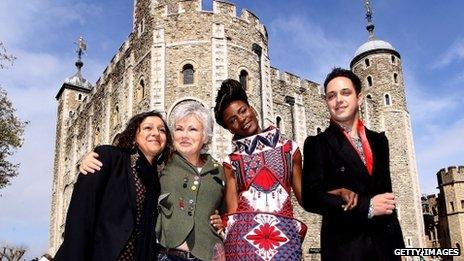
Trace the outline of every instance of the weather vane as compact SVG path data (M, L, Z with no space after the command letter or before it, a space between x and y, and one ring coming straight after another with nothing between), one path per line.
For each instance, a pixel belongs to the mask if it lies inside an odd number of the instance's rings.
M78 55L78 59L80 62L82 54L84 54L86 50L86 44L83 37L81 35L75 44L77 45L77 49L76 51Z
M364 4L366 11L366 18L368 23L367 24L366 29L368 30L369 34L369 40L374 40L375 38L374 33L374 29L375 27L373 23L372 14L373 14L371 6L371 0L364 0Z
M365 0L365 1L364 5L365 3L366 13L366 19L369 21L367 22L372 22L372 10L370 4L370 0Z

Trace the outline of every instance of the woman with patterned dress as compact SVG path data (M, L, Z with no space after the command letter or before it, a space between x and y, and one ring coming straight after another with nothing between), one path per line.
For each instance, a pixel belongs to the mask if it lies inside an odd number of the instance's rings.
M306 225L294 218L291 200L291 194L292 188L299 203L301 204L301 152L294 141L283 138L277 128L271 127L261 131L255 112L248 103L247 96L240 83L234 80L228 79L223 82L216 98L215 114L216 122L231 132L234 136L233 142L234 150L226 159L224 163L224 170L226 178L226 196L227 214L223 216L226 234L224 244L227 260L302 260L301 246L306 230Z

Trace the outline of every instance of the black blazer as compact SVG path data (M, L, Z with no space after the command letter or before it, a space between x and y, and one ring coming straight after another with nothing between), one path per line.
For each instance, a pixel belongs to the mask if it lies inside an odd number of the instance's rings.
M393 254L394 248L404 248L403 238L396 212L391 215L379 216L368 219L368 212L370 200L375 195L387 192L392 192L389 164L389 154L388 141L384 133L377 133L366 129L366 135L373 154L373 174L369 175L367 169L351 144L346 138L338 126L332 123L327 130L320 134L306 139L304 146L304 160L302 182L302 189L303 207L308 211L317 213L323 216L321 232L321 256L323 260L399 260ZM344 203L341 197L332 195L326 192L338 188L346 188L358 194L358 205L353 210L345 211L341 207Z
M80 174L74 188L66 220L64 240L56 255L55 260L77 261L98 260L116 260L129 238L134 228L135 222L136 205L134 180L131 176L130 155L128 151L112 146L101 146L94 149L99 155L99 159L103 164L102 169L94 174L86 175Z

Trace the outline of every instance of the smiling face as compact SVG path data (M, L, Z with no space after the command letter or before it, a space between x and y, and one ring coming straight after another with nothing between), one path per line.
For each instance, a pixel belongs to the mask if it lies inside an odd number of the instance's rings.
M223 118L226 128L233 134L240 138L247 137L259 133L260 131L258 120L253 109L249 105L244 102L240 100L236 100L231 102L226 108L223 113Z
M144 119L141 123L138 129L135 137L135 141L141 151L145 156L149 162L153 163L154 158L160 154L166 145L167 138L166 134L167 132L166 127L162 119L158 117L154 116L149 116Z
M183 118L177 119L174 124L173 137L173 141L175 150L188 159L189 158L194 157L196 158L200 156L201 150L206 142L206 138L203 124L196 115L191 114Z
M326 103L330 114L332 119L338 123L351 127L358 118L358 107L362 102L362 98L361 94L357 95L353 84L349 78L343 77L336 77L330 81L327 85L326 92Z

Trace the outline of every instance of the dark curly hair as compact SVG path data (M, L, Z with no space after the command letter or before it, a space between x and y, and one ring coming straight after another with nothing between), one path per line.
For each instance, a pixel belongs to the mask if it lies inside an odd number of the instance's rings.
M165 163L169 157L172 151L173 144L171 134L167 124L163 117L161 113L157 111L148 111L133 116L128 122L126 128L122 132L118 133L114 139L113 144L118 147L131 151L131 153L135 153L135 139L137 132L140 128L140 124L148 117L154 116L160 118L163 122L164 126L166 130L166 145L160 155L157 162L158 164Z
M361 82L358 76L355 74L350 70L344 69L339 67L335 67L327 76L324 82L324 91L326 94L327 90L327 86L330 81L337 77L344 77L350 79L354 87L355 91L357 95L361 92Z
M215 118L216 122L222 127L226 128L226 126L223 117L223 113L230 103L234 101L240 100L249 105L247 95L240 82L233 79L227 79L222 82L220 89L218 91L216 98L214 110Z

